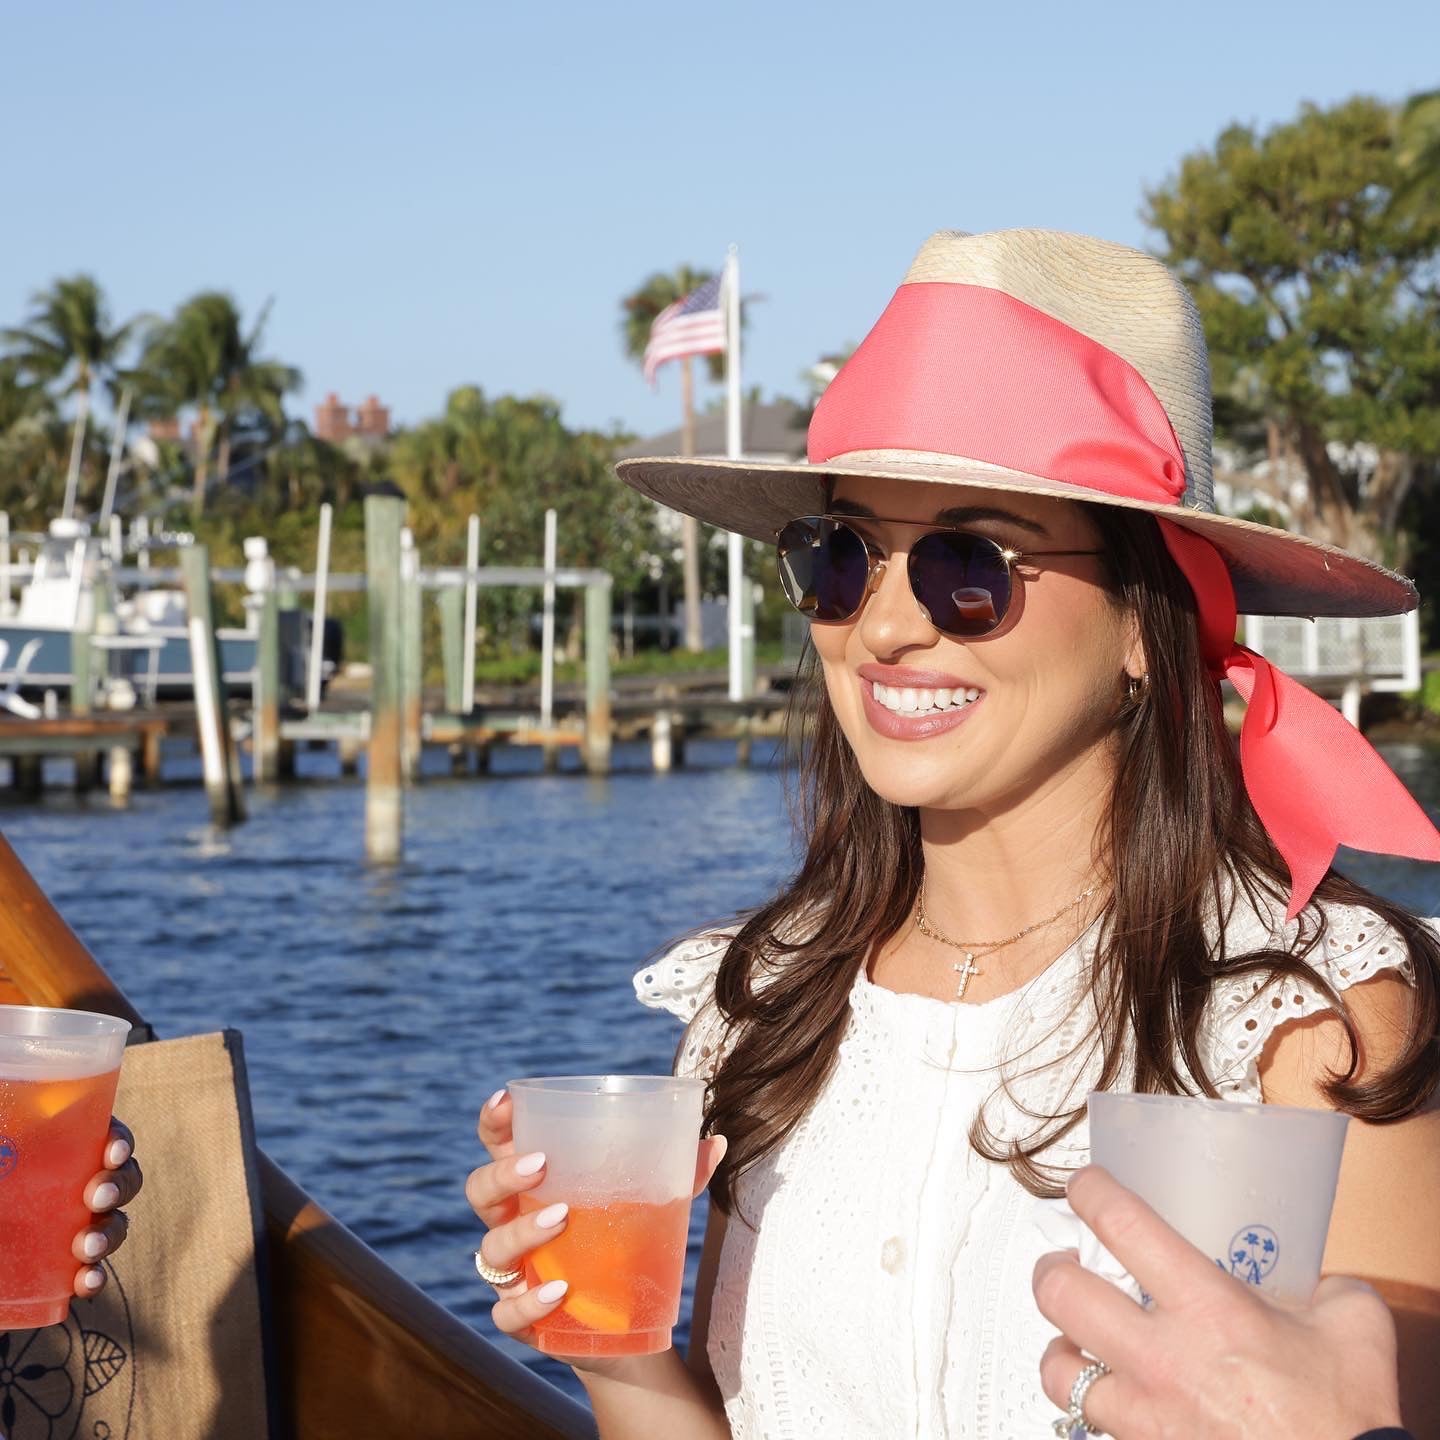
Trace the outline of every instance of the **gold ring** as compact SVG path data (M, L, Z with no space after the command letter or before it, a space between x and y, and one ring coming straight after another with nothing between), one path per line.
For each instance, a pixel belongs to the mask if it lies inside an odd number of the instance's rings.
M513 1285L523 1278L525 1273L523 1266L507 1271L496 1269L484 1261L481 1250L474 1252L475 1267L480 1276L488 1283L498 1288Z

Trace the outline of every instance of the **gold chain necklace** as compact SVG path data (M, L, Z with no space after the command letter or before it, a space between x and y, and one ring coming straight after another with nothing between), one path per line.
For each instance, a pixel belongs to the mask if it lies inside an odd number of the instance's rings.
M941 943L965 952L964 964L956 963L951 967L961 976L956 999L963 999L970 979L981 974L973 963L977 954L988 954L1015 943L1031 933L1053 923L1097 891L1099 884L1093 884L1051 915L1024 928L1008 938L997 941L968 942L958 941L937 930L924 914L924 884L922 880L915 911L916 925L920 932Z

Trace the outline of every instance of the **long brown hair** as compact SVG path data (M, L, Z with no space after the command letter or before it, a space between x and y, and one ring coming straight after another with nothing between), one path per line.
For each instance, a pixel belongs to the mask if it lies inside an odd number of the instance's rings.
M1259 904L1288 896L1289 872L1261 827L1244 789L1236 746L1225 726L1219 693L1200 656L1192 591L1166 550L1152 516L1084 503L1102 538L1110 598L1138 620L1149 673L1148 690L1139 702L1121 705L1115 728L1115 781L1101 835L1109 897L1101 914L1091 987L1099 1019L1089 1041L1100 1049L1097 1089L1115 1085L1124 1072L1128 1036L1136 1090L1162 1093L1215 1092L1197 1037L1215 978L1255 971L1272 980L1299 976L1322 989L1338 1011L1350 1040L1350 1066L1325 1085L1331 1104L1366 1121L1395 1121L1416 1111L1436 1088L1440 1010L1440 940L1411 914L1330 869L1314 900L1366 906L1399 931L1409 945L1415 987L1405 1047L1382 1072L1358 1077L1358 1034L1338 995L1304 959L1324 936L1324 914L1314 901L1304 910L1295 949L1227 956L1206 918L1221 912L1227 892ZM850 991L868 954L900 930L912 913L923 869L918 813L883 799L867 786L831 706L809 645L791 702L790 723L799 762L791 799L806 851L798 871L776 896L747 917L719 965L714 995L727 1053L706 1093L705 1129L728 1137L728 1150L710 1185L711 1200L727 1215L737 1208L736 1177L777 1147L811 1106L830 1074L848 1017ZM1037 1157L1080 1122L1084 1102L1064 1113L1042 1117L1024 1139L996 1137L977 1115L970 1142L987 1160L1008 1165L1025 1189L1043 1197L1063 1194L1063 1179Z

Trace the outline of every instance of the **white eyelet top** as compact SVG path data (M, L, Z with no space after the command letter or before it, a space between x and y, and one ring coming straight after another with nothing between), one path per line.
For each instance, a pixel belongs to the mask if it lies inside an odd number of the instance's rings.
M1059 1413L1040 1391L1040 1355L1055 1332L1034 1307L1030 1285L1034 1262L1057 1244L1043 1229L1057 1203L1029 1195L1005 1167L977 1156L967 1136L981 1106L1000 1135L1030 1134L1021 1104L1048 1116L1082 1104L1098 1054L1083 1041L1094 1015L1087 982L1097 933L1092 929L1026 987L981 1004L947 1002L876 986L860 967L835 1069L806 1116L777 1149L739 1178L739 1200L757 1230L730 1216L712 1300L707 1351L736 1440L879 1440L893 1437L1037 1440ZM1328 1007L1309 983L1270 985L1245 977L1217 982L1201 1034L1203 1052L1223 1097L1259 1102L1258 1059L1267 1039L1281 1024ZM639 1000L689 1021L676 1068L679 1074L710 1074L719 1059L714 977L731 931L684 941L633 978ZM1339 991L1388 968L1410 974L1406 943L1367 909L1329 907L1326 938L1309 959ZM1294 942L1298 927L1241 905L1226 928L1227 955ZM1088 1127L1083 1122L1042 1157L1050 1164L1076 1169L1088 1161ZM1003 1074L1011 1093L996 1092Z

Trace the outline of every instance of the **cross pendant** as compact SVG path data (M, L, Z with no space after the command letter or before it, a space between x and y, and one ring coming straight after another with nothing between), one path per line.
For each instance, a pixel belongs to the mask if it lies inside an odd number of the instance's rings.
M973 965L974 954L967 951L964 964L955 963L951 966L961 977L956 999L963 999L971 977L982 973Z

